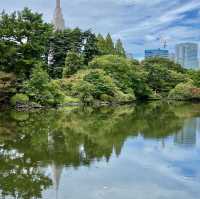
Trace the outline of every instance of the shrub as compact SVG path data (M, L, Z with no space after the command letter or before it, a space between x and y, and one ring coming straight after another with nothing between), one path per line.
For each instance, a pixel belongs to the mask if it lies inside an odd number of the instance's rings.
M81 99L80 100L84 103L92 103L94 100L93 94L95 93L95 86L92 84L88 82L84 81L80 81L80 82L73 84L72 89L72 94L77 97Z
M94 69L95 68L103 69L106 73L108 75L112 78L117 87L123 92L127 94L129 94L131 89L132 91L130 92L134 92L137 98L148 98L148 97L151 93L151 91L146 83L146 79L147 73L137 64L131 60L123 57L120 57L116 55L107 55L99 57L93 59L93 61L89 63L89 67Z
M170 99L181 100L200 100L200 88L198 88L194 86L192 81L190 81L186 83L181 83L176 86L175 88L170 91L169 96Z
M63 75L64 77L67 76L72 75L78 71L79 69L83 68L84 63L84 59L83 56L77 53L72 51L73 52L68 52L65 60L65 67L63 71Z
M29 97L27 95L23 94L17 94L13 96L10 100L11 105L16 106L18 104L27 104L29 101Z
M151 58L145 59L142 63L142 65L146 67L147 69L150 65L151 66L156 64L161 66L166 69L173 70L177 72L185 73L186 72L186 68L185 70L181 65L176 63L173 61L172 61L169 59L157 57L153 57Z
M24 84L23 89L25 93L29 96L31 100L37 103L44 105L54 105L62 103L64 99L64 94L62 93L60 88L58 84L52 80L50 81L49 77L47 73L42 67L40 64L33 69L32 74L30 80L26 81Z
M89 69L85 70L82 70L73 76L67 79L60 80L56 80L61 87L62 87L62 91L67 95L78 98L84 103L91 103L97 100L110 102L129 101L135 100L135 96L133 90L129 89L128 93L123 93L116 85L113 79L108 75L107 75L105 71L101 69Z
M100 96L106 94L104 95L114 96L114 93L116 86L113 82L112 78L109 76L107 76L105 72L101 70L95 70L93 71L92 71L87 75L84 77L84 81L85 81L94 85L94 90L92 94L95 99L100 99Z
M54 105L61 104L64 100L65 96L63 92L62 92L60 87L59 84L58 84L53 80L51 80L48 84L48 89L51 94L52 97L49 99L52 100L48 103Z
M167 59L159 58L155 57L157 58L151 58L147 59L143 62L143 66L144 68L147 72L147 82L150 88L157 93L159 93L164 96L166 94L168 95L170 90L174 88L177 84L184 82L186 82L189 80L188 76L183 73L185 73L185 69L184 69L178 64L174 63L174 62Z

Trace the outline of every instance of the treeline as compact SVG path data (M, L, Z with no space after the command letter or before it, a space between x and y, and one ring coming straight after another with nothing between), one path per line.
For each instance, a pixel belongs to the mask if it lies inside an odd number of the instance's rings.
M66 54L71 51L75 53L80 54L83 58L83 62L87 65L96 55L115 54L123 54L125 57L125 52L120 40L117 41L115 45L109 33L105 40L102 35L97 36L89 30L87 31L82 31L78 28L74 29L67 29L62 32L54 32L52 25L44 22L41 14L31 12L27 7L22 12L15 12L11 14L1 13L0 24L0 51L1 55L0 66L0 70L7 72L14 72L18 77L25 78L29 78L32 68L39 63L45 65L51 78L62 78L62 68L64 67L65 63ZM52 59L48 60L50 55L52 55ZM47 64L49 60L51 64Z
M54 31L53 26L43 21L42 15L25 8L23 11L9 14L2 12L0 16L0 101L3 102L11 101L12 105L21 104L31 104L35 106L42 105L54 105L72 102L93 103L100 102L111 103L128 102L136 100L156 99L165 98L184 100L200 99L199 81L199 72L185 70L179 65L169 60L157 58L146 60L141 63L135 60L126 58L126 53L120 39L114 43L109 33L105 38L101 35L96 35L89 30L84 32L78 28L74 29L66 29L63 31Z

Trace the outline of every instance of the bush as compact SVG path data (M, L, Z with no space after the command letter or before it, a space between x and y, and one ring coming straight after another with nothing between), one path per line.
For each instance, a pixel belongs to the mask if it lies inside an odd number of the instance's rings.
M116 86L113 81L111 77L107 75L106 74L103 70L93 70L95 71L91 71L88 75L85 76L83 80L94 85L94 90L92 94L95 99L100 99L101 95L105 95L114 96L114 92L116 88Z
M76 72L82 68L83 68L84 63L84 59L83 56L77 53L72 51L73 52L68 52L65 60L65 67L63 71L63 77L75 74Z
M173 70L177 72L185 73L186 72L186 68L185 70L181 65L176 63L173 61L172 61L169 59L157 57L154 57L146 59L142 62L142 65L146 67L147 69L150 65L151 66L156 64L161 66L166 69L171 70Z
M54 105L60 104L64 102L65 95L64 94L61 90L60 86L53 80L51 80L48 84L48 89L51 94L51 99L50 97L49 101L50 99L49 104Z
M62 91L67 95L69 95L73 97L78 98L84 103L91 103L97 100L110 102L129 101L135 100L135 96L133 91L134 90L130 89L128 94L122 92L116 85L113 79L108 75L107 75L105 71L101 69L88 69L86 70L82 70L73 76L67 79L60 80L56 80L58 84L62 87Z
M18 104L27 104L29 101L29 97L27 95L23 94L17 94L13 96L10 101L11 105L16 106Z
M119 89L126 94L135 93L136 97L139 98L148 98L148 97L151 93L151 91L146 83L146 79L147 73L137 64L131 60L123 57L120 57L116 55L106 55L104 56L98 57L94 59L93 60L93 61L89 63L89 67L94 69L96 68L103 69L106 73L108 75L112 78L114 82Z
M92 103L94 100L93 94L95 93L95 86L92 84L85 81L81 81L76 83L72 86L72 95L74 95L76 97L80 98L80 100L84 103Z
M29 96L32 101L43 105L56 105L62 103L64 99L64 94L62 93L60 88L58 84L52 80L50 81L49 77L47 73L42 67L40 64L33 69L32 74L30 80L26 81L24 84L23 89L25 93Z
M180 65L175 63L174 62L167 59L159 58L149 58L144 61L143 64L144 69L147 71L147 82L150 88L157 93L159 93L164 96L165 96L166 93L168 95L170 90L174 88L177 84L184 82L186 82L189 80L188 76L184 74L184 69L182 69Z
M170 91L169 96L170 99L179 100L184 100L182 101L187 100L185 101L190 100L200 100L200 88L194 86L192 81L190 81L186 83L181 83L177 85L174 89Z

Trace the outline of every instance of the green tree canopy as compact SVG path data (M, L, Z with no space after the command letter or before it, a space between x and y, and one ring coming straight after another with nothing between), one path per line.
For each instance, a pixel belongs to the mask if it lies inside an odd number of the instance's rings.
M157 58L151 58L146 60L142 63L144 68L148 73L147 78L147 82L150 87L151 88L158 93L164 94L165 92L166 94L178 84L182 82L188 81L188 77L189 76L185 75L185 70L178 64L177 64L170 60L156 57Z
M126 53L124 48L123 45L122 41L119 39L116 41L115 48L115 53L120 56L125 57L126 57Z
M105 54L114 54L115 50L114 47L114 43L110 34L108 33L106 37L105 42L106 51L107 53Z
M116 85L124 92L128 94L129 92L130 94L134 92L137 98L147 98L151 93L150 89L146 83L147 73L143 70L142 70L141 66L136 65L130 60L123 57L121 57L117 55L107 55L95 58L91 63L90 61L89 67L94 68L100 68L106 71L106 73L112 77L115 81Z
M16 12L9 14L2 12L0 15L0 58L1 56L0 63L0 70L8 72L13 72L21 77L29 77L31 70L38 61L42 61L44 59L44 55L46 51L46 46L47 42L52 30L52 26L44 22L41 14L34 13L27 8L20 12Z
M83 68L84 63L84 59L82 55L77 53L73 51L69 51L71 52L68 52L65 60L65 67L63 71L63 75L64 77L67 76L72 75L78 71L79 69Z

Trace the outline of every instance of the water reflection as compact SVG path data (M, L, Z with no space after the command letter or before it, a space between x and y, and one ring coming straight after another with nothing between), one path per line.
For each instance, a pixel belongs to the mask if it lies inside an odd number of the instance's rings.
M66 198L66 194L69 194L63 186L67 184L74 185L76 187L84 187L85 183L90 185L89 189L95 186L95 181L90 184L89 178L82 181L83 176L87 174L87 170L82 171L83 168L96 168L93 178L95 179L103 170L97 168L106 162L106 167L117 165L118 170L114 177L112 174L116 170L114 168L106 174L114 178L119 175L119 170L123 171L120 177L120 182L122 187L128 182L136 178L138 183L143 179L144 188L146 181L144 176L137 179L137 175L141 172L141 168L134 164L136 172L132 178L128 175L131 174L132 162L136 163L145 164L142 172L146 171L146 168L151 168L161 166L163 159L167 159L164 167L168 164L184 177L185 174L192 173L194 177L196 171L200 177L198 170L182 160L177 161L177 157L190 152L184 150L189 150L194 149L193 154L198 149L197 144L197 139L200 127L200 105L196 104L170 104L160 103L151 103L144 105L116 107L110 108L103 108L96 110L89 108L67 108L60 110L55 110L27 112L23 112L9 111L0 113L0 182L1 198L11 196L15 198L29 199L34 198L54 198L60 196L60 199ZM99 187L94 188L96 194L101 194L95 198L121 198L119 197L111 197L100 195L105 193L108 186L115 182L110 182L102 187L104 192L98 193ZM89 190L83 190L81 189L79 197L88 199L93 197L88 195ZM80 176L75 179L68 182L68 172L77 175L82 172ZM176 157L166 151L172 149ZM77 198L77 195L70 194L69 198ZM190 156L197 162L196 156ZM127 160L131 162L123 166ZM124 194L129 191L120 190ZM139 196L135 198L144 198L144 196ZM52 194L52 188L56 191ZM187 199L193 198L187 195ZM62 177L64 183L60 182ZM57 193L63 192L61 196ZM104 180L98 182L104 183Z
M197 118L192 118L194 119L189 119L185 121L183 127L180 131L176 133L175 138L174 140L176 144L180 145L184 145L184 147L189 146L187 147L192 147L196 145L196 138L198 130L199 125L200 123L199 124L199 119Z

